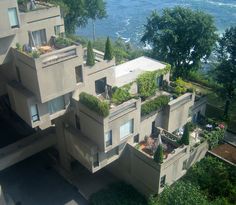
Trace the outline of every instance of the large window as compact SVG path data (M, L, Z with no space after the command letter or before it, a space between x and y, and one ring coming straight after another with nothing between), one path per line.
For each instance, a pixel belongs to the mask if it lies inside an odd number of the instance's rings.
M60 25L56 25L55 27L54 25L54 32L56 36L59 36L61 32L60 31Z
M101 94L105 92L105 88L107 83L106 82L106 78L102 78L100 79L95 81L95 88L96 94Z
M82 70L82 66L77 66L76 68L75 66L76 80L77 83L83 82L83 75Z
M31 118L33 122L39 121L39 117L37 105L35 104L36 105L31 105L30 109L31 113Z
M129 136L129 135L133 133L133 119L130 120L124 124L120 127L120 140L122 140Z
M64 96L60 96L60 97L54 99L48 102L48 110L50 114L52 114L62 110L65 109L65 105Z
M106 147L110 146L111 144L112 146L112 130L108 131L110 132L105 133L105 139Z
M18 19L17 12L16 8L9 8L8 10L8 14L11 28L15 28L19 27L19 23Z
M165 185L166 181L166 175L165 175L161 177L160 183L160 187L162 187L162 189Z
M40 46L46 44L47 42L46 34L46 30L45 29L41 29L43 30L33 31L32 33L34 40L36 46Z

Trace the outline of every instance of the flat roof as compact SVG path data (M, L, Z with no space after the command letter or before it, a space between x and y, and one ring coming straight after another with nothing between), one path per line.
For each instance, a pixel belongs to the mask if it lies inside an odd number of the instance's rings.
M139 75L147 71L154 71L163 69L167 66L166 65L156 60L152 59L148 57L143 56L141 57L140 57L122 64L115 66L115 81L116 79L115 85L119 87L132 82L136 80Z
M217 155L233 163L234 164L236 164L236 147L232 145L228 144L223 144L221 145L220 145L212 150L211 151Z

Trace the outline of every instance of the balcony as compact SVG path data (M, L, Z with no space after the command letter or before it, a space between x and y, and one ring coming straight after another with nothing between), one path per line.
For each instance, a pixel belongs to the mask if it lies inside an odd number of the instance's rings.
M66 94L75 90L76 82L75 67L82 64L82 46L70 44L60 49L56 44L49 44L51 45L40 46L36 48L36 50L29 52L27 47L24 51L19 44L17 49L12 49L15 58L16 66L18 70L20 80L22 85L34 94L37 98L39 102L44 103L49 101L53 99Z

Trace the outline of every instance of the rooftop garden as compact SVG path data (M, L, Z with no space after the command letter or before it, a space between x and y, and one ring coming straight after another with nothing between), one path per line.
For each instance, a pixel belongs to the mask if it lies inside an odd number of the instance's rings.
M16 50L25 54L33 58L39 58L40 56L40 55L52 52L52 51L60 49L65 48L74 44L74 42L70 39L58 36L59 37L51 37L50 41L41 46L34 46L33 43L29 44L22 45L18 43L16 43Z
M98 98L92 95L88 94L84 92L83 91L80 95L80 103L82 103L82 104L98 114L99 115L103 117L107 117L109 114L109 104L108 102L99 100Z

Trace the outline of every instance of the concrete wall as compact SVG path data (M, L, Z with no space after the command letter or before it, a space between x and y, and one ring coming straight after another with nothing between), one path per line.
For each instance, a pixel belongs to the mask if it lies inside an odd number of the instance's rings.
M84 64L83 63L82 68L83 82L77 84L77 88L74 93L73 95L73 99L77 101L79 100L79 94L82 92L86 92L88 93L96 96L95 87L95 81L97 80L105 77L107 81L107 84L111 86L114 86L115 81L114 70L115 63L115 59L114 59L110 61L104 60L106 61L95 62L97 63L93 66L87 66Z
M64 114L67 110L67 108L70 102L70 98L69 94L64 95L65 105L66 105L65 109L62 110L57 112L50 115L49 111L48 110L48 103L41 103L37 101L37 100L31 92L26 89L20 84L16 82L10 82L7 87L8 91L8 95L9 97L12 110L18 114L27 124L34 128L39 126L41 129L45 129L51 126L51 121L56 118ZM31 116L30 109L31 105L37 105L39 117L39 121L33 122L31 118Z
M169 154L168 156L160 166L151 158L141 151L136 149L135 147L129 144L119 159L110 165L108 168L114 175L131 184L138 190L142 193L148 196L151 194L155 194L159 193L164 189L160 185L160 181L162 176L166 176L166 184L171 185L185 174L188 168L189 168L195 163L203 158L208 150L208 145L206 141L195 148L190 148L190 146L180 147L175 150L175 153ZM183 164L186 160L186 169L183 169Z
M10 62L12 58L11 57L9 52L11 47L15 47L16 43L23 45L29 42L28 35L28 31L34 31L42 29L46 29L46 37L48 42L53 34L55 36L54 26L61 25L61 32L64 32L64 22L60 14L60 7L50 7L43 9L33 11L23 12L19 12L18 7L17 0L1 0L0 3L1 22L0 23L0 45L5 45L0 48L0 65L4 63L4 64ZM11 28L8 13L8 8L16 8L17 10L19 24L19 28Z
M105 118L99 116L94 112L90 110L85 106L79 103L79 111L78 115L80 119L81 132L92 141L97 145L100 151L105 152L111 150L134 136L139 133L140 127L139 128L140 122L140 108L141 103L140 100L135 100L133 99L122 104L113 109L110 110L110 115ZM120 140L120 126L133 118L133 133L124 140ZM105 141L105 133L112 130L112 145L106 148ZM127 105L133 104L135 106L129 108L125 107ZM116 114L113 117L112 115L116 110Z
M40 58L34 59L26 55L15 50L13 50L16 59L15 64L19 69L21 80L22 85L32 92L37 97L38 101L43 103L65 94L73 91L76 87L76 82L75 67L82 63L82 46L72 46L70 47L46 54L40 56ZM48 65L44 64L45 60L54 57L68 51L72 51L76 54L68 59L62 59Z
M164 114L165 118L163 122L163 128L169 131L169 132L173 132L177 129L184 126L188 121L189 117L189 110L192 105L193 107L195 96L195 94L193 93L187 93L169 102L168 106L165 107Z

